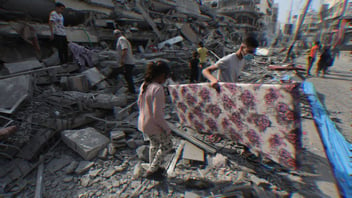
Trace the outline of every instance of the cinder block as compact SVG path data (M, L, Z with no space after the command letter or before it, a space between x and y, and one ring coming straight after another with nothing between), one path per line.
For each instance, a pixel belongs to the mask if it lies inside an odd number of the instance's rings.
M96 129L90 127L88 128L77 130L66 130L61 133L62 138L65 143L72 149L82 156L85 160L90 160L96 156L101 149L105 147L109 143L109 139L103 135L99 133Z
M85 92L89 90L89 84L87 79L86 76L82 75L73 76L68 78L68 83L72 90L76 91L80 91Z

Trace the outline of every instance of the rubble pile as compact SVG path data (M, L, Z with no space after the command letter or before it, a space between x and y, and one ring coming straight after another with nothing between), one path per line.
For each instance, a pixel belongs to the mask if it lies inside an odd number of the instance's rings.
M48 26L34 21L18 21L14 11L9 10L7 21L1 21L0 43L8 43L12 38L19 49L11 49L2 45L1 50L0 85L2 92L0 98L0 196L16 196L31 197L38 193L50 197L196 197L213 196L238 197L262 197L287 196L296 191L302 184L295 181L295 175L277 164L265 163L255 157L247 158L245 148L221 137L191 133L180 126L171 100L168 98L166 113L167 120L181 133L174 133L173 138L175 151L168 154L165 164L168 176L167 182L148 180L141 176L148 159L148 148L141 133L136 129L138 112L136 104L136 95L127 94L126 83L122 77L111 76L111 69L117 62L114 50L111 24L121 29L132 43L137 64L134 73L135 88L143 82L145 66L149 61L164 60L168 62L173 73L173 83L189 83L189 74L188 61L198 42L203 40L206 47L212 51L211 62L216 62L216 56L221 57L236 50L241 42L241 34L236 31L236 21L226 15L216 15L212 9L193 1L116 1L112 4L95 1L65 1L75 15L86 14L87 9L92 11L85 20L85 27L75 26L67 27L71 46L72 59L70 63L59 65L58 54L47 45L49 34ZM285 57L269 56L257 56L240 75L240 82L253 83L280 83L282 76L289 76L291 81L301 81L295 76L297 71L272 71L266 66L280 62ZM41 53L33 51L32 41L39 41ZM29 30L35 37L27 35L26 31L14 31L13 26ZM27 43L20 45L19 39L25 39ZM74 50L79 48L80 53Z

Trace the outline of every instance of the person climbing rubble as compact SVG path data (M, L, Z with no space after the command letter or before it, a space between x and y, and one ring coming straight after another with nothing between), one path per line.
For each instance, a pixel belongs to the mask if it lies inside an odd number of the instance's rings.
M118 29L113 30L113 34L117 40L116 45L116 50L119 62L117 68L112 68L114 69L111 75L111 76L115 76L121 73L123 74L128 85L128 87L129 93L133 94L137 93L135 91L133 77L133 73L132 73L135 66L135 61L133 56L131 44L127 39L126 37L122 35L122 32Z

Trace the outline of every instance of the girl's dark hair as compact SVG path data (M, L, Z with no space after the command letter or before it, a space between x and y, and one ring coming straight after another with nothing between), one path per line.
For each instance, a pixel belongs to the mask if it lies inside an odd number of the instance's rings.
M150 83L152 83L154 79L163 74L165 74L165 76L168 76L170 73L170 68L169 68L167 63L163 61L159 61L155 62L152 62L148 63L147 68L145 75L144 84L142 88L142 94L145 93L146 90Z

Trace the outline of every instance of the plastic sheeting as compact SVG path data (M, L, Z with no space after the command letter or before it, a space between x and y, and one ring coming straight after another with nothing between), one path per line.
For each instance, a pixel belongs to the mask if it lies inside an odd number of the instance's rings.
M344 197L352 197L352 144L349 143L337 129L335 125L331 120L328 115L326 111L318 99L315 89L313 84L309 82L304 82L302 86L304 93L308 96L312 109L313 116L316 124L320 132L321 138L325 147L326 153L330 162L333 167L334 173Z

